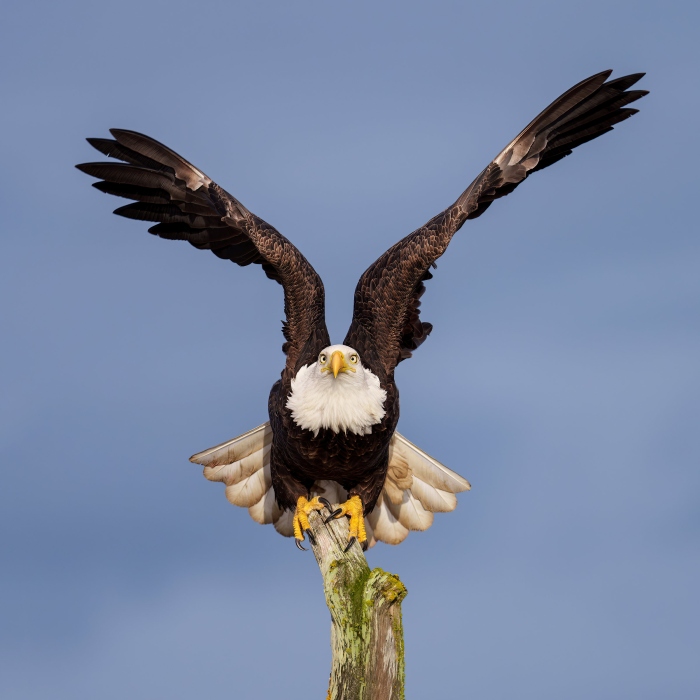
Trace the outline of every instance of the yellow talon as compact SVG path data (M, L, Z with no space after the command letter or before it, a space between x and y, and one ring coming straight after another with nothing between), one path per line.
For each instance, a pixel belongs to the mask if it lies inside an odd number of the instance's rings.
M299 541L304 541L304 532L311 529L308 517L311 512L315 511L319 511L323 509L324 505L320 503L318 497L309 500L302 496L298 498L295 514L293 520L294 538Z
M367 541L367 537L365 528L363 506L361 498L357 495L353 495L349 500L338 506L335 517L341 517L345 515L350 516L349 531L349 535L348 539L356 538L359 543L361 544Z

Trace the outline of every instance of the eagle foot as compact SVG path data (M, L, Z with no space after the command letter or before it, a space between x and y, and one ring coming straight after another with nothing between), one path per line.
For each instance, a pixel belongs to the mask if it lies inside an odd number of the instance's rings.
M355 537L351 537L343 551L346 553L349 551L352 546L357 540ZM366 540L360 544L363 552L367 551L368 547L368 543Z
M326 498L322 497L318 497L318 501L325 507L327 508L329 512L333 511L333 507L331 503Z
M330 515L325 522L344 516L350 516L348 544L344 550L346 553L356 541L362 545L363 551L367 549L367 537L365 529L363 504L361 499L358 495L354 495L341 505L334 511Z
M328 524L329 522L337 517L342 514L342 510L339 508L330 513L330 515L324 520L324 524Z
M298 498L295 513L293 520L293 527L296 547L301 550L308 551L301 544L304 540L306 536L313 547L317 544L316 540L311 529L308 517L311 512L322 510L324 507L331 511L332 505L324 498L315 497L309 500L302 496Z

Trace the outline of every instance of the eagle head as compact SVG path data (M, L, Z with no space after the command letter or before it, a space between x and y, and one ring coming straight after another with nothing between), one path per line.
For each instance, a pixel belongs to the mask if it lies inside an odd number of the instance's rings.
M318 357L317 363L317 367L320 374L331 376L336 380L340 374L352 374L357 375L358 371L363 374L364 370L360 361L359 355L356 350L348 346L342 345L333 345L322 350Z
M380 422L385 414L384 403L387 392L381 388L379 378L362 365L358 352L353 348L343 345L333 345L323 349L319 354L316 363L303 366L292 380L286 406L290 411L296 424L316 434L322 429L328 429L334 432L350 432L363 435L372 433L372 426Z

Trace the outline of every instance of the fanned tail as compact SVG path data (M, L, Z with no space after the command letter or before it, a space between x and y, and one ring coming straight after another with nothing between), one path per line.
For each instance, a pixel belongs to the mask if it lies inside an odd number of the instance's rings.
M453 511L457 504L456 494L472 488L468 481L433 458L396 431L391 441L387 478L381 495L374 509L366 518L368 536L371 547L378 541L396 545L403 541L411 530L426 530L433 524L434 513Z
M277 507L272 489L269 458L272 439L272 432L268 422L238 437L190 457L190 461L204 466L204 475L208 480L222 482L226 485L226 497L232 504L248 508L252 518L261 523L272 523L282 518L282 510Z
M391 440L387 478L381 494L373 511L365 517L365 523L370 547L380 541L390 544L400 544L411 530L427 530L433 522L434 513L453 511L457 504L456 493L471 489L468 481L433 458L397 432ZM254 521L263 524L272 524L279 533L288 537L293 537L292 512L283 510L277 505L271 481L269 458L272 432L268 422L232 440L191 456L190 461L204 466L204 475L208 480L226 483L226 498L235 505L246 507ZM334 481L317 481L312 489L312 495L324 496L333 504L344 502L348 493Z

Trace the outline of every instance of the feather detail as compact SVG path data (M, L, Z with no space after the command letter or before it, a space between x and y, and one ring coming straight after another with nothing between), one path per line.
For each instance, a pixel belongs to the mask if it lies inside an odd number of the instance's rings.
M248 512L253 519L260 524L269 524L273 523L280 518L283 512L276 503L274 490L271 486L258 502L248 508Z
M203 471L204 475L208 480L224 482L228 486L236 484L249 477L262 468L269 465L270 446L266 445L261 449L236 462L215 467L205 467Z
M279 518L273 521L273 524L277 532L286 537L294 537L293 526L293 513L287 509L281 513Z
M244 458L260 450L266 445L270 445L272 441L272 432L269 422L267 422L231 440L198 453L190 457L190 461L208 467L231 464Z
M248 508L257 504L266 492L270 489L272 484L269 463L263 469L259 469L254 472L248 477L236 483L227 486L226 491L226 497L232 504Z
M368 518L365 518L365 527L367 538L367 548L369 549L376 545L378 540L376 538L374 534L373 528Z
M192 456L189 460L204 466L204 475L208 480L226 483L226 497L232 504L255 509L250 515L259 522L272 516L264 514L272 507L262 503L267 493L271 488L270 455L272 432L268 422L238 437Z
M458 493L470 489L471 486L468 481L455 472L447 468L397 432L395 432L390 449L390 462L394 453L398 451L401 457L406 460L413 474L427 484L443 491Z
M338 504L347 501L347 492L337 482L326 480L321 480L316 482L315 482L311 489L311 496L314 497L316 496L325 498L333 504Z
M403 526L409 530L422 531L426 530L432 525L434 517L433 513L425 509L419 500L414 496L410 490L403 491L403 498L401 503L397 505L388 500L384 502L395 519L399 521Z
M373 531L373 535L376 540L395 545L403 541L408 535L409 530L397 519L389 509L383 498L383 493L377 502L374 509L367 517L367 519Z
M187 186L192 190L196 190L203 186L211 183L210 179L196 167L166 146L154 140L132 131L120 129L110 129L111 133L120 145L170 169L186 182Z
M391 544L397 544L404 540L410 530L426 530L432 525L435 512L448 512L455 509L457 502L455 493L470 489L470 485L465 479L440 463L397 432L395 432L390 444L387 477L380 497L374 510L365 519L370 547L379 540Z
M396 505L400 505L403 500L405 490L410 489L413 481L413 473L409 466L408 461L401 444L397 442L395 433L390 443L389 452L389 460L386 479L383 489L389 501Z
M444 490L438 489L424 482L414 474L411 488L411 492L421 503L425 509L434 513L441 512L449 512L455 509L457 502L456 494Z
M204 475L208 480L222 482L229 487L248 482L237 489L227 490L227 498L237 505L252 506L255 502L249 503L249 497L238 496L252 488L254 481L247 482L255 473L269 466L272 432L268 422L239 437L193 456L189 460L204 465ZM259 500L262 496L261 492L255 500ZM245 502L238 503L242 497Z

